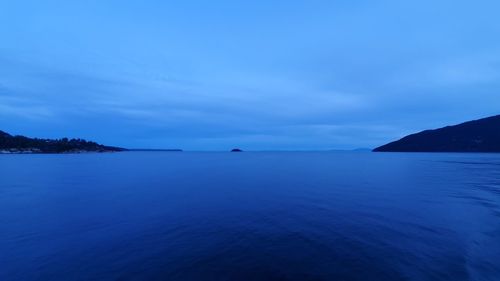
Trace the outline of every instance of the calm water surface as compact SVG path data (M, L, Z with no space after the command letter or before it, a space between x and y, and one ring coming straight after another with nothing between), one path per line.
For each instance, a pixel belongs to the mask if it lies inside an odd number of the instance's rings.
M197 280L316 280L500 280L500 154L303 153L209 153L127 152L110 154L54 155L0 155L0 280Z

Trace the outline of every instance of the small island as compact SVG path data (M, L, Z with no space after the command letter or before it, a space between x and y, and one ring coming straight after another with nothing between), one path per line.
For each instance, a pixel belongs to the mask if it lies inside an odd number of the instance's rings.
M126 149L117 147L101 145L95 142L83 140L84 139L72 139L64 138L55 140L53 139L47 139L31 138L23 136L13 136L0 130L0 154L27 153L74 153L97 152L113 152L126 151Z
M235 148L230 151L232 152L242 152L244 151L238 148Z
M432 130L428 130L407 136L397 141L392 142L374 149L375 152L493 152L497 153L500 152L500 115L467 122L460 124Z

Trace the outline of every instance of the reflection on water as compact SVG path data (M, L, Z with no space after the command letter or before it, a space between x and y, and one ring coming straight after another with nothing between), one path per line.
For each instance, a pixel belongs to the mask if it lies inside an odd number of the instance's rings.
M0 163L0 280L345 280L500 280L500 154L316 153L208 153L128 152L112 154L56 155L1 155Z

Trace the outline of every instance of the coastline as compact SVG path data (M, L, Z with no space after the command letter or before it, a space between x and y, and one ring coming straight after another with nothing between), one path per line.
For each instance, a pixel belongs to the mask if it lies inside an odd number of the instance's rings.
M58 152L46 152L39 149L32 148L34 149L26 149L22 150L18 149L1 149L0 151L0 155L3 154L5 155L10 154L76 154L95 153L106 153L123 152L128 150L73 150Z

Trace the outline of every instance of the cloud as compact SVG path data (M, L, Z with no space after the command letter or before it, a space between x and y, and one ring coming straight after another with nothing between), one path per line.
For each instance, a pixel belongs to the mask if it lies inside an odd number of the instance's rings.
M54 113L48 108L42 105L38 105L31 101L13 97L2 96L0 92L0 114L4 120L8 120L12 118L18 118L34 120L46 120L54 117Z
M392 82L401 86L405 85L409 87L441 89L463 87L474 87L486 85L497 85L500 80L500 52L495 51L478 54L472 54L438 59L430 61L421 61L412 65L403 71L392 77Z

